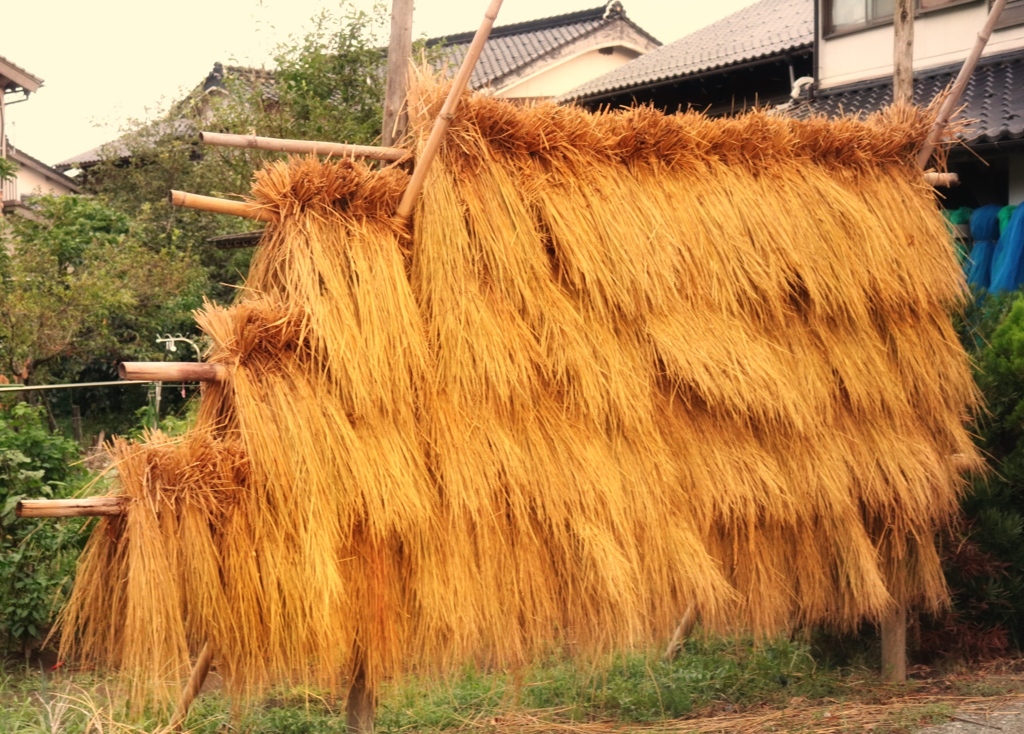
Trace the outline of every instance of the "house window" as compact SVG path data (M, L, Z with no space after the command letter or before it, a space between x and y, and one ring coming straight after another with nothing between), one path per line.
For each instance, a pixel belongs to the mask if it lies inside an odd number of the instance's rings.
M1024 24L1024 0L1008 0L1008 1L995 28L1003 28L1015 25Z
M839 34L892 23L894 10L894 0L824 0L826 26L828 34ZM976 1L977 0L915 0L915 12L919 14ZM1011 4L1024 5L1024 0L1011 0Z

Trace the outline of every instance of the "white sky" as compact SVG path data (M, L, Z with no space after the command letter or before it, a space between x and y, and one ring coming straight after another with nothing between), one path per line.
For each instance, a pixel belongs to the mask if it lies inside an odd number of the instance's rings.
M337 10L337 0L182 0L172 3L149 0L34 0L27 2L4 2L0 32L0 55L44 80L44 86L26 102L8 107L8 137L21 149L50 165L113 139L129 120L150 117L202 81L216 61L255 66L270 65L274 49L291 37L301 36L321 10ZM755 0L622 0L629 18L666 44L747 5ZM414 18L414 35L432 37L474 30L483 16L488 0L417 0ZM595 7L603 0L505 0L497 22L498 26ZM357 7L369 8L373 0L352 0Z

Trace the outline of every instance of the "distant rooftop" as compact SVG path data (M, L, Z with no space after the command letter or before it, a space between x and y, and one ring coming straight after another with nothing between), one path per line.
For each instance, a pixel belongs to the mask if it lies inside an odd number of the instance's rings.
M592 99L632 89L656 85L664 82L811 46L814 38L814 0L761 0L674 42L652 51L616 69L585 83L563 96L563 101Z
M627 35L640 36L652 45L660 45L659 41L628 19L622 3L617 0L612 0L604 5L589 9L530 21L494 27L470 80L470 87L474 89L499 88L547 57L557 57L559 52L576 42L609 27L628 28ZM218 87L222 89L225 76L246 77L263 87L263 95L274 98L273 72L217 63L206 79L192 94L198 95ZM61 161L55 167L60 170L91 166L105 158L130 156L129 147L125 139L119 139ZM428 39L427 45L446 49L445 63L454 68L461 64L475 31ZM169 133L193 134L194 130L184 119L177 122L168 120L148 126L154 138ZM176 114L172 108L170 119Z
M971 143L990 143L1024 138L1024 55L1019 51L982 58L971 76L960 103L964 108L958 119L969 121L959 139ZM892 76L816 91L814 98L791 109L789 114L800 118L815 114L836 115L874 112L892 103ZM961 68L961 61L947 66L917 72L914 76L914 103L926 106L952 83Z
M623 21L654 44L660 45L659 41L627 18L622 3L613 1L595 8L525 22L494 27L471 77L470 86L474 89L502 86L502 81L529 65L567 45L617 21ZM427 46L444 45L452 50L447 60L453 67L461 64L475 32L466 32L427 40Z
M4 57L0 56L0 85L6 91L24 91L30 93L35 92L43 84L43 80L35 76L26 70L10 61Z

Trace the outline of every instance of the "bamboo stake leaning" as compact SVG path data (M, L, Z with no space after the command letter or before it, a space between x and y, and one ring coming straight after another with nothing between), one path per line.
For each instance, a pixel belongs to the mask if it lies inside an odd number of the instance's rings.
M374 146L274 138L251 135L242 135L208 132L199 132L199 139L202 144L217 146L243 148L301 154L310 154L340 157L357 157L394 162L409 156L409 151L403 148Z
M271 212L249 203L240 201L236 201L172 190L169 197L171 205L216 213L233 215L268 222L276 221L277 217Z
M213 645L207 641L200 652L185 688L182 693L168 726L164 732L179 732L187 716L189 709L202 688L211 667L213 658Z
M484 19L473 39L447 97L435 122L422 153L416 165L407 188L396 210L396 219L408 222L423 186L429 167L439 151L445 133L453 117L460 98L467 86L471 75L487 40L503 0L493 0L485 13Z
M977 36L975 44L960 71L948 95L941 106L925 144L919 153L917 162L920 168L925 169L935 148L942 136L953 112L960 100L968 82L1006 4L1006 0L995 0L985 24Z

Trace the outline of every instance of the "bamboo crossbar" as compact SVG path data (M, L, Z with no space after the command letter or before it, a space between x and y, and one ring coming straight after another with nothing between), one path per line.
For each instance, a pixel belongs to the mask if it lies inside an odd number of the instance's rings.
M21 518L93 517L119 515L124 511L125 497L94 497L79 499L27 499L19 501L16 506L16 515Z
M466 88L473 70L487 40L503 0L493 0L485 12L484 19L473 39L447 97L435 122L422 153L417 161L408 186L396 210L396 218L405 222L410 218L426 178L429 167L439 151L445 133L454 115L459 99Z
M277 217L269 211L251 203L236 201L172 190L170 194L170 202L176 206L223 214L238 216L267 222L276 221Z
M118 374L122 379L176 382L218 382L227 380L229 376L228 368L220 364L193 362L124 362L118 365Z
M944 173L930 171L923 174L925 183L935 187L950 187L959 185L960 182L957 174L952 172Z
M279 152L332 156L345 158L356 157L387 161L398 161L408 156L410 152L403 148L372 146L263 137L252 135L241 135L207 132L199 132L200 143L217 146L258 149Z

